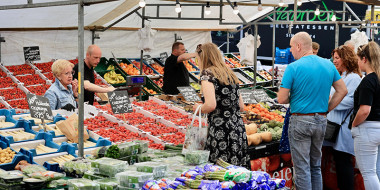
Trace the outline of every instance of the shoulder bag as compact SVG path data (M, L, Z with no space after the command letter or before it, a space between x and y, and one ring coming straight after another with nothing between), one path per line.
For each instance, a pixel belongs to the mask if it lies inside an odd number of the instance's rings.
M327 124L325 133L324 140L335 143L340 130L341 126L346 120L352 111L354 109L351 109L348 113L347 115L341 123L342 124L338 124L334 122L327 120Z

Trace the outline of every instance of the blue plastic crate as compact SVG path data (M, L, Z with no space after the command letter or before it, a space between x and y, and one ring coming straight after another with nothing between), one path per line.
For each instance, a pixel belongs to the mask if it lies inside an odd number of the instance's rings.
M277 47L276 46L275 60L275 64L289 64L289 59L291 58L289 58L291 53L290 52L290 48L284 49L280 49Z
M87 147L84 149L96 147L108 146L112 144L112 142L107 139L102 138L104 137L100 137L98 138L100 139L96 140L90 137L88 140L92 142L96 143L96 145L92 147ZM74 146L77 151L78 149L78 143L72 143L70 144Z
M14 170L15 166L22 160L26 160L29 163L33 163L32 158L20 152L16 154L13 159L12 162L8 163L0 164L0 168L4 170ZM10 146L6 143L2 141L0 141L0 146L3 150L4 149L8 147ZM15 151L12 149L11 147L12 151Z
M35 135L35 138L33 139L26 140L20 141L16 141L18 142L22 142L34 140L43 139L44 137L44 132L36 132L33 130L32 129L31 123L28 121L23 119L19 119L17 122L15 127L13 128L23 128L25 132L31 133ZM7 143L8 147L11 144L15 143L15 142L12 136L4 136L0 135L0 140L6 143Z

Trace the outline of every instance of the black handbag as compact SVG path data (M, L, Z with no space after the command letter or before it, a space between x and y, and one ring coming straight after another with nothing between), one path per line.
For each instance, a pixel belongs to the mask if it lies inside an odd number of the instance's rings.
M334 122L327 120L326 130L325 133L324 140L335 143L340 130L341 126L346 120L352 111L354 109L352 109L344 119L341 123L342 124L338 124Z

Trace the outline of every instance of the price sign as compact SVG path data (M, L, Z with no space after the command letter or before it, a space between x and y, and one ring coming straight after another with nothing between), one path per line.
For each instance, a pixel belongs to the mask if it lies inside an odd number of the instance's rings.
M154 63L154 61L151 57L150 55L143 55L143 60L146 61L147 65L148 63L149 65Z
M24 53L25 62L26 61L36 61L40 60L40 53L39 46L32 46L30 47L23 47Z
M201 101L201 100L194 89L190 86L185 86L183 87L177 87L177 88L180 92L186 101L193 102L197 101Z
M51 108L48 99L42 96L40 96L33 94L28 93L26 96L27 96L27 100L29 107L31 115L31 117L40 119L49 120L53 120L53 116Z
M256 104L257 102L253 94L253 90L243 89L239 91L240 93L241 98L242 97L244 105L245 104Z
M112 91L114 92L110 92L106 93L108 94L109 101L111 105L112 110L114 114L126 113L131 112L133 111L132 106L130 103L129 96L127 91Z
M257 102L267 102L272 100L263 89L257 89L253 90L253 93L255 98Z
M160 61L164 64L166 60L168 57L168 56L167 52L162 52L164 53L160 53Z

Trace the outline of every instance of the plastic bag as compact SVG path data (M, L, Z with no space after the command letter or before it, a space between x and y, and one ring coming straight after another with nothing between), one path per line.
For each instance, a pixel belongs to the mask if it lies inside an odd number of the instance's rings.
M39 171L41 172L36 172L29 175L29 176L33 178L42 179L46 181L50 181L63 178L64 177L66 176L62 173L55 172L51 171Z
M37 172L41 172L48 171L42 166L34 164L29 164L31 165L24 165L20 166L20 168L23 173L29 175L27 174L31 174Z
M207 127L202 127L201 108L201 104L196 110L193 116L191 124L187 126L184 144L183 146L182 153L183 154L193 150L204 150L206 143L207 139L208 129ZM199 127L197 127L193 126L196 116L197 111L199 114L198 118L199 122Z

